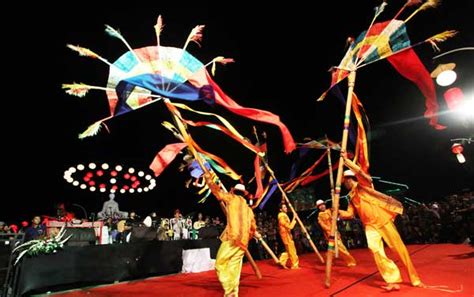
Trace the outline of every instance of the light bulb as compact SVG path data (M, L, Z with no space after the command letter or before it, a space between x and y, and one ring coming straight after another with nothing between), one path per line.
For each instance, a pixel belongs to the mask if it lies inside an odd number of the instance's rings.
M466 160L463 154L461 153L460 153L456 154L456 155L458 162L462 164L466 162Z
M442 72L436 77L436 81L438 85L443 86L448 86L455 82L457 77L457 73L452 70L446 70Z

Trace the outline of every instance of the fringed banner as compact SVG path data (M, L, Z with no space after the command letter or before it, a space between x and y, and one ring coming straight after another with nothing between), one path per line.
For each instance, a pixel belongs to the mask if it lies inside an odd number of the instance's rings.
M352 98L352 108L354 112L357 122L357 139L355 151L355 155L354 162L358 162L362 170L367 174L370 166L369 159L368 144L367 137L364 125L363 116L368 124L368 119L362 104L355 93L353 93Z

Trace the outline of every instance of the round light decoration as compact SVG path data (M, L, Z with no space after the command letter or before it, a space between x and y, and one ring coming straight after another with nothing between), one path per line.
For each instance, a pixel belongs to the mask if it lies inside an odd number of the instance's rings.
M442 72L436 77L436 81L438 85L443 86L448 86L455 82L457 75L453 70L446 70Z
M436 79L437 84L441 86L448 86L455 82L457 77L456 71L455 73L453 68L457 67L455 63L449 63L447 64L439 64L431 73L431 77Z
M114 193L138 193L147 192L155 187L156 187L156 182L151 174L147 174L143 171L138 171L132 167L128 168L122 165L110 165L106 163L100 164L90 163L85 166L83 164L79 164L66 170L63 177L66 181L74 186L84 190Z

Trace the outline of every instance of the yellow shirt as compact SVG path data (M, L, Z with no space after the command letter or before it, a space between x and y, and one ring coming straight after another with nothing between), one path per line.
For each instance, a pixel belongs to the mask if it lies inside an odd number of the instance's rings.
M243 197L230 193L220 192L218 199L223 201L226 203L227 215L227 225L220 238L223 242L229 240L243 249L247 249L248 243L253 236L256 230L256 224L253 211L247 204Z
M388 196L373 189L371 184L365 185L357 182L349 194L350 199L350 203L347 211L340 211L340 218L350 218L354 217L354 207L357 212L362 222L365 226L373 226L377 228L383 226L396 217L397 213L400 213L398 208L394 208L394 206L388 205L384 207L385 203L379 199L382 198L384 199Z
M331 230L332 213L330 209L326 209L325 211L319 212L318 217L318 222L322 229L326 237L330 234Z
M288 239L292 239L292 236L291 231L294 227L296 223L296 220L291 223L287 214L281 211L278 215L279 233L283 242L283 243L287 243Z

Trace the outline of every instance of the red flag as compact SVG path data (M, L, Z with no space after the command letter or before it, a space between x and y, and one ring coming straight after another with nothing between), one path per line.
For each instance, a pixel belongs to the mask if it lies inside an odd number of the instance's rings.
M392 56L388 57L388 60L391 64L402 76L416 84L425 97L425 103L426 109L424 116L430 120L430 125L439 130L447 128L439 124L438 123L437 113L439 108L436 96L435 87L430 75L422 63L413 49L408 49Z
M301 183L302 186L306 186L306 185L315 181L329 174L329 169L327 169L323 171L323 172L316 175L311 175L306 177ZM336 164L332 166L332 171L334 171L338 169L339 160Z
M164 170L175 158L180 151L188 145L185 143L172 143L174 144L169 144L164 147L155 157L151 164L150 164L149 168L154 171L155 176L159 176Z
M258 109L243 107L238 104L231 98L223 92L219 86L215 83L207 72L206 73L208 83L212 86L215 92L215 99L216 103L224 107L232 112L247 118L253 119L253 120L267 123L275 125L279 127L282 134L283 141L285 152L288 153L292 152L296 147L296 145L291 134L289 130L280 120L279 116L272 113L268 111Z

